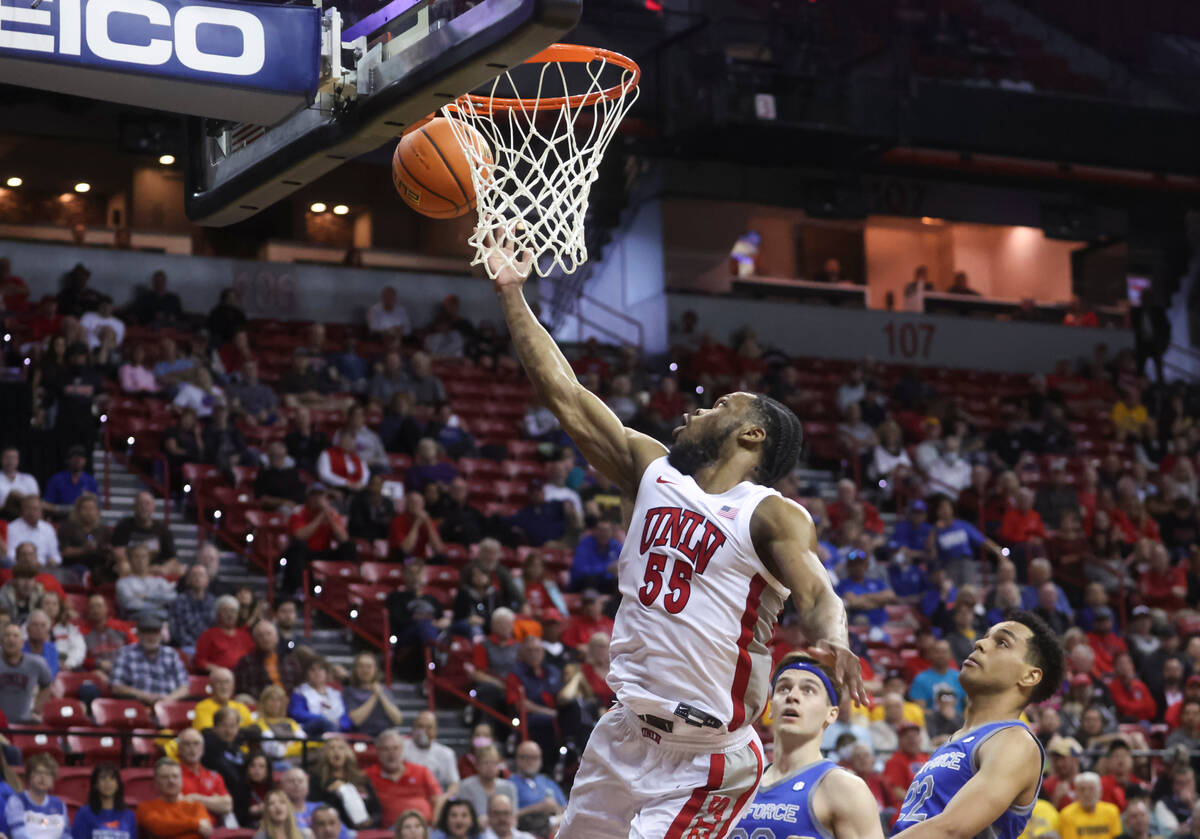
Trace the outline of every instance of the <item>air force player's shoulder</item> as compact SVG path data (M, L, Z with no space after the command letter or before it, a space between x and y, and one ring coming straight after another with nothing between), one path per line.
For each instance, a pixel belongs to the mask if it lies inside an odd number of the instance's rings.
M1025 726L1013 725L1001 729L986 740L979 748L977 762L982 772L994 769L1001 772L1006 772L1035 765L1040 773L1043 762L1041 750L1033 735Z
M815 528L811 515L803 506L796 502L778 495L770 495L763 499L755 509L751 523L752 536L756 543L760 540L778 541L795 539L805 545L809 544L815 534Z
M842 767L837 767L829 771L818 788L818 793L829 810L835 813L851 813L864 806L873 808L877 807L876 799L867 784L861 777Z

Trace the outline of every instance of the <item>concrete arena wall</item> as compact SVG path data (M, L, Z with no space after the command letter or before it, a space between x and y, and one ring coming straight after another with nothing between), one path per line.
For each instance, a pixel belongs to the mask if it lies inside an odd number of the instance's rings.
M673 323L688 309L697 312L700 329L725 342L738 329L750 325L763 345L778 347L793 355L853 360L868 357L888 363L1016 372L1051 372L1058 360L1090 357L1096 344L1107 344L1111 355L1134 344L1132 332L1106 329L1083 329L1043 324L1019 323L873 310L839 309L835 307L745 300L732 305L730 299L696 295L670 294L669 311Z
M489 319L499 321L501 314L489 282L465 272L455 275L266 262L90 248L0 239L0 255L12 259L14 273L28 281L34 298L59 291L61 276L81 262L91 270L90 286L113 297L119 307L130 300L137 286L148 286L152 273L160 268L167 273L169 288L179 295L186 311L207 312L216 304L221 290L234 285L240 290L248 317L345 322L363 321L366 309L378 300L380 291L387 284L396 288L415 326L427 323L437 305L447 294L458 294L464 316L472 320Z

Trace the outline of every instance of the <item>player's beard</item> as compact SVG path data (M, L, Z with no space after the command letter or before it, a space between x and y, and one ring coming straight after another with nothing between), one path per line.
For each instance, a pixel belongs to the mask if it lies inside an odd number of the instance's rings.
M705 436L695 440L677 441L670 448L667 461L682 474L693 476L702 468L715 464L719 458L723 435L711 432Z

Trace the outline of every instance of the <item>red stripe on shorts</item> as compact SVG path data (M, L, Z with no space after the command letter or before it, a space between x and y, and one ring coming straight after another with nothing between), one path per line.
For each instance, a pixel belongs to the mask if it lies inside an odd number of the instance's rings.
M757 760L757 776L754 784L746 789L736 802L730 812L730 817L715 838L722 839L734 824L734 818L746 803L748 799L757 789L763 773L763 757L757 742L752 740L749 744Z
M708 795L714 790L720 788L725 768L725 756L721 753L715 753L710 756L710 764L709 773L704 787L695 788L689 799L673 822L664 839L681 839L684 831L693 821Z
M731 690L733 713L727 728L731 732L740 727L746 720L745 698L751 674L752 662L748 648L757 622L761 596L766 584L765 578L756 574L751 580L745 608L741 620L741 631L738 641L738 658Z

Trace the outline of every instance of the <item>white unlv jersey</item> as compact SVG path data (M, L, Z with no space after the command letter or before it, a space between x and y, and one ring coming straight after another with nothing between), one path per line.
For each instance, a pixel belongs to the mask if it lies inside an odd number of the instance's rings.
M771 659L767 644L789 592L765 567L754 551L749 526L757 504L777 491L745 481L721 495L706 494L691 477L678 472L664 456L649 465L642 476L630 525L619 561L619 583L622 599L615 621L608 682L621 702L639 714L652 714L670 720L680 702L717 717L729 733L756 719L766 703Z

